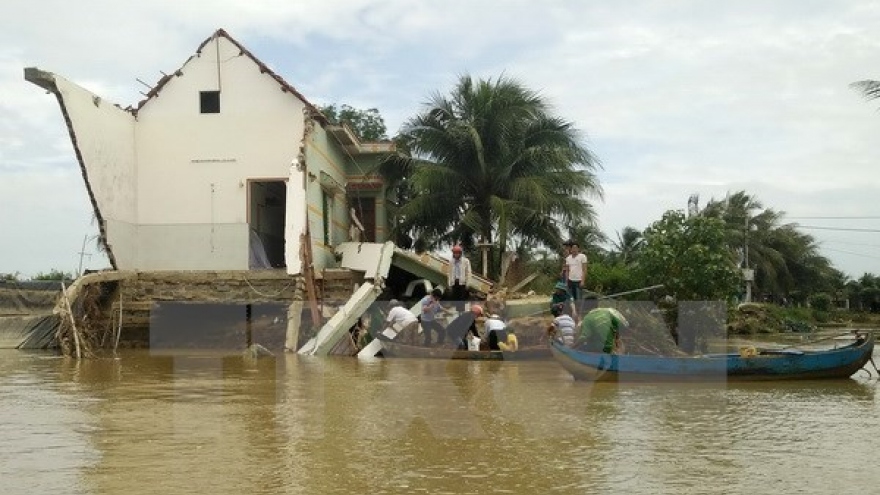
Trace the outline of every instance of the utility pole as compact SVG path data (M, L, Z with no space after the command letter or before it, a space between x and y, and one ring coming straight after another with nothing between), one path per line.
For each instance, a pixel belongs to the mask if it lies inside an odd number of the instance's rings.
M85 247L89 237L88 235L84 236L84 237L81 249L78 253L80 255L79 262L79 266L76 275L78 277L82 275L83 258L87 255L91 258L91 253L85 252Z
M745 302L748 303L752 301L751 284L754 277L754 271L750 268L749 261L749 244L748 240L749 228L749 215L747 210L745 217L744 244L744 259L743 276L745 284Z
M488 255L489 249L494 245L488 242L487 243L485 239L481 239L481 241L475 245L481 250L482 272L482 276L486 279L488 276L488 261L489 263Z

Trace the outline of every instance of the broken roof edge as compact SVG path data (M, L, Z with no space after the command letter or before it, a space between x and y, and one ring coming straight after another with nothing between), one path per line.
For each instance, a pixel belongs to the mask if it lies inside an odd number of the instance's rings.
M40 69L37 67L26 67L24 70L24 79L29 82L41 87L46 90L54 93L58 91L54 73Z
M161 90L173 77L182 75L182 70L192 58L201 54L203 50L209 43L222 37L239 49L241 55L247 56L253 63L257 65L261 72L268 75L280 85L282 90L293 95L306 106L309 116L320 122L323 126L329 125L329 121L325 115L301 93L257 57L234 38L223 28L219 28L200 44L193 55L187 58L181 66L171 74L164 74L153 88L146 94L146 98L137 103L135 113L139 110L149 101L158 95Z
M99 95L88 89L53 72L44 70L37 67L26 67L24 70L24 79L52 93L58 95L59 91L57 81L58 77L68 84L75 86L85 92L90 94L99 101L104 100L104 97ZM107 102L115 107L119 110L129 114L135 117L135 111L130 107L123 108L120 104L108 101Z
M342 146L354 154L376 154L391 153L395 151L396 147L393 141L362 141L347 122L343 122L338 124L329 124L324 127L336 140Z

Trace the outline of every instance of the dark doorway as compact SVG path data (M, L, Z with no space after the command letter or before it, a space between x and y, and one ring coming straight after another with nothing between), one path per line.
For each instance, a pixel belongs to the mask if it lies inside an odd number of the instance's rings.
M249 196L248 222L250 227L249 264L249 269L285 268L285 258L285 239L284 235L285 227L286 201L286 183L280 179L276 181L250 181Z
M376 197L353 197L349 200L364 228L363 242L377 242L376 227Z

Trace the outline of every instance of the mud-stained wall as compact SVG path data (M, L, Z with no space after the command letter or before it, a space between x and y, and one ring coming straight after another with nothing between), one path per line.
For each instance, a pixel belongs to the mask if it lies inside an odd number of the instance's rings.
M304 296L304 283L301 277L288 275L281 270L252 272L161 272L139 273L122 281L107 314L107 324L119 324L119 314L122 318L121 346L126 347L149 347L160 346L167 349L181 347L205 349L243 345L247 304L252 306L252 321L258 342L279 347L283 346L287 323L287 310L292 301L302 301Z

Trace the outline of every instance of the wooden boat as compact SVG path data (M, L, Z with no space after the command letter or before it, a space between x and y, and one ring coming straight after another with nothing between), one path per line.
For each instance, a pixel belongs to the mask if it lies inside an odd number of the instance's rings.
M669 357L642 355L621 355L587 352L569 348L557 341L550 342L554 358L578 380L603 381L659 381L666 380L679 381L700 380L704 381L826 379L847 378L862 368L871 358L874 346L874 335L858 335L851 344L833 349L821 350L765 350L746 357L741 354L717 354L682 357Z
M522 348L516 351L473 351L456 349L449 344L445 346L425 347L406 344L392 340L380 335L378 339L382 341L383 348L382 353L386 357L441 359L490 360L529 360L552 359L549 347L545 345L537 347Z

